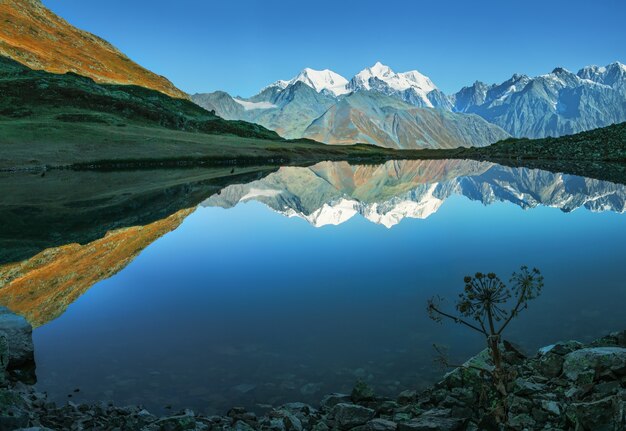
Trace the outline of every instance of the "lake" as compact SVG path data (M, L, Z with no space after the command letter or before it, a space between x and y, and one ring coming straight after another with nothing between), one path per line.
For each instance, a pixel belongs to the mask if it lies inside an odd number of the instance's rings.
M495 272L505 280L522 265L539 268L545 277L544 293L510 325L505 337L530 352L559 339L589 340L626 326L626 185L543 171L507 167L479 161L436 161L398 161L362 166L327 162L308 167L259 168L207 170L104 172L51 171L45 174L1 174L0 184L6 197L0 211L3 249L0 303L26 316L33 324L39 389L56 401L111 400L121 404L141 404L156 411L188 407L203 413L222 413L236 404L256 410L290 401L317 403L323 394L349 391L359 378L369 383L382 395L394 395L405 388L421 388L436 381L443 372L434 365L433 343L447 346L452 360L460 362L484 348L484 339L452 323L438 324L428 319L425 302L434 295L441 295L451 311L465 275L479 271Z

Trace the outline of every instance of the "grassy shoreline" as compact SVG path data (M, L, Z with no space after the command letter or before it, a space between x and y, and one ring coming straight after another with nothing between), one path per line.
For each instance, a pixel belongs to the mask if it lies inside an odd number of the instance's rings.
M0 172L53 170L58 169L81 170L133 170L137 169L244 166L306 166L323 161L345 161L356 164L383 163L390 160L465 159L497 163L513 167L526 167L583 176L626 184L626 123L619 124L574 135L536 140L520 139L509 139L481 148L398 150L362 144L341 146L328 145L308 140L275 140L174 130L127 121L123 127L88 122L68 123L40 118L0 120Z

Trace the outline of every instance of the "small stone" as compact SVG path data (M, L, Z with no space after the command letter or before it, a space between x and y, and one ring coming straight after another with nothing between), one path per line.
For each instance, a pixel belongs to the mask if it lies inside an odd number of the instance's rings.
M521 396L530 395L539 392L543 391L545 389L545 385L528 381L521 378L517 378L513 383L513 387L512 392L516 394Z
M420 417L411 420L407 422L398 424L398 431L457 431L461 429L466 421L468 420L460 418L452 418L449 410L443 409L435 409L424 412Z
M337 393L333 393L325 396L321 399L320 405L323 410L327 411L331 409L336 405L340 403L350 403L351 399L350 395Z
M352 391L351 396L351 400L357 403L374 399L374 391L368 384L361 380L359 380L355 385Z
M413 390L405 390L400 393L397 398L397 402L401 405L404 405L412 403L416 401L417 399L417 391Z
M341 429L349 429L364 424L374 417L375 411L371 409L354 404L340 403L333 407L330 415L337 423Z
M364 431L395 431L398 425L394 422L384 419L378 418L370 421L364 426Z
M577 341L566 341L564 342L558 342L554 344L540 348L539 351L539 355L544 355L550 352L559 355L565 355L576 350L583 348L584 346L583 344Z
M617 393L620 389L621 385L619 381L608 381L610 382L605 382L597 384L593 387L594 392L604 397L610 395Z
M526 414L519 414L521 415L514 416L509 418L508 425L516 429L527 429L531 430L536 429L535 426L536 422L530 415Z
M541 403L542 408L548 412L558 416L561 414L561 411L558 403L554 401L542 400Z
M557 377L561 374L564 360L562 356L552 352L548 352L540 357L539 361L537 366L542 375L549 378Z

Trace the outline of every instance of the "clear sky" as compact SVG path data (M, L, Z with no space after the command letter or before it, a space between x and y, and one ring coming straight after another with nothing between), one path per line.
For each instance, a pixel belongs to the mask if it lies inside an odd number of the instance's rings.
M349 79L360 70L379 60L397 71L416 69L428 76L447 94L479 79L488 83L504 81L514 73L534 75L546 73L558 65L574 71L588 64L605 65L614 61L626 62L626 1L622 0L529 0L457 1L381 0L310 0L306 1L244 0L42 0L45 5L77 27L90 31L108 40L141 65L167 77L182 90L192 93L225 90L234 95L250 96L272 81L294 77L304 67L333 70Z

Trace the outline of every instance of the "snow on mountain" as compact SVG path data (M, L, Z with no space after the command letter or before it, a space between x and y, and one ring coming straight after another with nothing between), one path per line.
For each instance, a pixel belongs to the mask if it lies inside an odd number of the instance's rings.
M474 113L488 121L501 127L513 136L518 137L540 138L548 136L562 136L626 121L626 66L616 62L604 67L592 66L585 67L575 74L561 67L555 68L552 72L531 78L524 75L515 75L505 82L488 86L479 82L470 87L466 87L450 97L455 112Z
M305 68L295 77L288 81L280 80L263 89L264 90L273 87L284 89L298 82L302 82L315 90L319 93L325 90L336 96L342 95L350 92L347 88L348 80L342 76L328 69L320 70L316 70L309 68Z
M415 70L401 73L397 73L387 66L377 62L376 64L361 71L356 75L352 79L348 85L349 89L354 91L363 90L373 90L380 91L391 96L395 93L404 93L408 91L412 92L423 102L423 106L429 107L433 107L433 102L426 96L431 92L438 89L430 79L419 72Z
M252 110L263 109L270 109L278 107L276 105L269 102L261 101L263 102L254 102L243 100L237 98L233 98L234 101L242 106L243 106L246 111Z
M605 66L588 66L575 73L559 67L546 74L533 77L517 74L502 83L489 85L478 81L449 96L440 91L430 79L417 71L398 73L378 62L356 74L350 81L330 70L305 69L292 79L277 81L253 97L234 99L222 92L193 95L193 101L227 119L238 119L258 123L288 138L306 137L334 144L349 144L357 142L367 142L377 145L400 148L482 145L504 137L491 132L480 122L475 121L477 116L515 137L541 138L548 136L562 136L626 121L626 66L618 61ZM468 138L468 142L460 142L456 139L440 139L451 131ZM432 108L412 115L414 108ZM462 114L476 114L470 117Z

